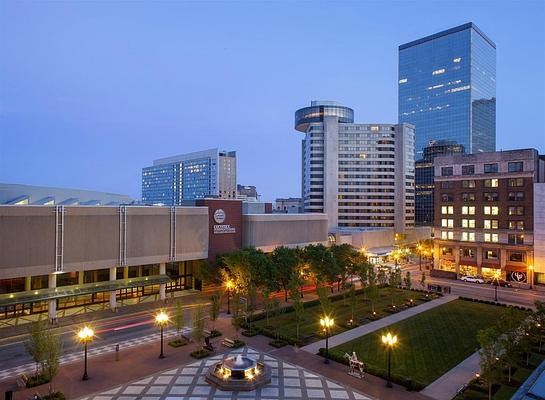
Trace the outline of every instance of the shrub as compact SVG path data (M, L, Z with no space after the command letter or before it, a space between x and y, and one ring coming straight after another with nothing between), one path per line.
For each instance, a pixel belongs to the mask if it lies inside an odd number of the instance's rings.
M239 348L245 346L246 344L245 342L241 340L235 339L234 342L233 348Z
M41 399L44 400L64 400L66 399L64 394L62 392L58 391L52 393L51 396L47 395L42 396Z
M286 346L288 343L285 341L280 339L275 339L268 343L273 347L278 348L280 348Z
M174 348L177 348L182 346L187 345L188 342L184 339L178 338L174 340L168 342L168 345Z
M41 374L37 375L35 375L28 378L26 382L26 387L29 388L35 387L49 382L49 381L45 375Z
M242 331L242 335L247 337L251 337L255 336L259 334L259 331L256 329L253 328L249 329Z
M210 355L210 353L208 350L204 349L199 349L201 350L197 350L190 353L190 356L194 358L199 359L206 357Z
M222 334L220 331L216 330L212 330L210 336L212 338L218 337L223 335Z

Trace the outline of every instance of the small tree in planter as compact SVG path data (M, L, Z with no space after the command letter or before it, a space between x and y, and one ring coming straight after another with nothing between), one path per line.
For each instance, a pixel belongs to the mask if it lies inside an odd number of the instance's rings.
M411 275L410 271L407 271L405 276L404 279L404 284L406 289L410 291L412 287L412 284ZM412 305L412 300L410 292L409 294L409 300L411 303Z
M268 288L264 288L262 292L263 304L266 320L266 326L269 327L269 317L271 309L271 292Z
M278 316L282 313L282 308L280 302L277 298L274 298L271 302L271 315L273 318ZM273 326L275 333L276 338L278 338L279 334L278 329L278 323Z
M197 350L200 350L202 346L202 342L204 338L204 333L205 319L203 306L199 304L195 309L192 319L192 330L191 335L197 346Z
M31 325L30 331L30 335L29 339L25 344L25 348L30 356L31 356L35 363L35 375L39 376L42 372L40 367L43 365L45 357L45 342L46 338L47 326L47 321L40 318L39 320Z
M292 302L296 324L296 338L299 339L299 330L301 322L303 322L304 318L305 311L303 302L300 295L299 286L298 282L294 279L290 284L290 297Z
M420 284L423 290L426 290L426 277L425 272L422 272L421 278L420 280Z
M51 329L47 329L44 336L44 356L42 370L45 377L49 383L48 390L49 400L63 394L58 394L53 391L53 379L58 372L62 350L62 344L59 336L54 335Z
M488 399L491 400L492 396L492 385L500 379L501 373L501 368L498 361L501 356L501 347L498 342L498 332L496 327L492 327L479 331L477 336L481 349L479 350L481 374L488 386Z
M378 271L377 278L379 286L383 287L387 285L388 279L384 270L381 269Z
M179 335L181 330L183 329L185 324L184 317L184 311L181 302L178 300L175 305L173 319L173 323L175 330L176 328L177 335Z
M209 311L209 316L210 320L212 323L212 328L211 332L215 334L217 334L216 328L215 324L219 316L221 307L221 299L219 295L217 294L215 294L210 297L211 303Z
M375 315L375 302L378 296L378 291L376 274L373 267L372 267L370 268L369 268L367 276L368 280L367 295L369 299L371 302L371 310L374 317Z
M355 286L356 285L352 284L349 289L349 295L351 310L351 318L350 322L352 327L355 323L354 321L355 315L355 310L357 303L356 291Z
M326 287L322 286L318 287L317 292L322 310L323 314L329 316L331 312L332 307L331 302L328 296L328 292Z
M236 291L232 298L233 302L231 309L232 309L232 313L231 324L235 330L235 340L239 340L239 332L241 328L243 323L243 319L242 312L240 304L240 296Z

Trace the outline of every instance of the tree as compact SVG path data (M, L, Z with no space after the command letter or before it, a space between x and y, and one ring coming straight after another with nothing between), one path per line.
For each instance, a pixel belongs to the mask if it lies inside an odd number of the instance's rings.
M243 322L243 318L240 305L240 295L236 292L235 292L232 298L232 308L231 306L232 312L231 325L234 327L236 335L235 339L238 339L239 335L239 331L241 327Z
M388 277L388 289L392 298L392 306L394 306L394 297L395 289L400 283L401 279L401 270L397 268L390 270Z
M247 291L246 296L246 305L245 316L247 323L249 320L249 327L251 330L251 324L253 319L253 315L255 311L256 293L256 289L254 285L250 284Z
M420 285L421 285L423 290L427 289L426 288L426 277L425 272L422 272L421 278L420 281Z
M366 292L366 288L368 281L368 276L370 268L371 268L367 262L361 262L363 263L358 263L354 268L354 272L358 277L360 281L361 286L363 290L364 296L365 297Z
M346 282L349 276L354 273L354 267L358 257L358 253L352 245L344 243L344 244L330 246L329 250L332 254L336 264L338 268L338 274L339 279L337 279L338 286L338 290L340 290L340 287L346 287Z
M205 282L215 284L221 284L222 280L222 276L220 272L220 263L216 262L201 260L200 264L195 270L195 277Z
M388 279L384 270L383 269L379 269L377 276L377 278L379 286L383 287L386 286Z
M53 379L58 372L62 350L62 344L60 338L54 334L51 327L44 332L44 356L42 368L42 372L44 376L49 383L48 389L49 391L49 398L51 399L53 395Z
M203 306L200 304L197 305L193 314L192 325L192 330L191 334L193 339L196 343L199 350L202 345L202 341L204 338L204 331L205 321L204 310Z
M337 280L340 272L335 259L331 251L326 247L320 244L318 245L310 245L305 248L304 257L317 281L318 284L331 283Z
M179 334L182 329L183 329L185 324L184 317L184 311L181 302L177 299L175 306L173 320L173 324L176 330L177 334Z
M351 320L353 325L354 321L355 315L354 317L355 310L357 303L356 291L355 286L354 284L351 284L349 290L349 294L351 310Z
M411 290L412 284L411 275L410 271L407 271L405 277L404 281L405 287L409 290Z
M265 313L266 319L266 325L268 328L269 324L269 317L271 309L271 293L269 289L265 288L262 292L263 305Z
M328 296L327 288L323 286L319 286L321 287L318 287L317 292L322 311L325 316L330 316L332 308L331 302Z
M41 366L44 362L45 356L45 343L47 327L47 321L40 319L31 325L30 330L30 335L29 339L25 344L25 348L30 356L31 356L35 363L35 374L38 375L41 373Z
M367 292L368 298L370 299L372 308L372 313L375 314L375 310L374 308L375 302L378 296L377 278L376 275L374 268L372 266L368 269L367 278L368 283Z
M271 308L271 314L273 318L278 316L282 313L283 309L281 306L280 301L276 298L274 298L271 302L270 306ZM278 331L278 323L274 325L275 335L277 339L279 334Z
M215 323L217 320L219 316L221 307L221 299L219 295L217 294L213 294L210 299L211 299L211 303L209 311L209 316L210 320L212 323L212 330L215 331Z
M300 296L299 289L299 281L295 279L290 282L289 288L290 298L292 301L292 306L293 306L296 325L296 338L299 339L299 330L301 322L303 322L304 318L305 311L303 302Z
M300 261L297 250L295 249L284 247L278 247L272 252L271 257L273 273L272 279L267 282L271 284L278 282L280 285L284 292L284 299L286 303L288 300L288 286L292 279L297 276Z
M542 350L543 334L545 327L545 302L540 301L536 300L534 304L536 309L533 314L533 318L535 323L536 330L539 337L539 352L543 351Z
M501 348L498 343L499 334L496 327L492 327L479 331L477 335L481 349L479 350L481 375L488 385L488 399L492 400L492 384L498 381L501 375L501 369L498 361L501 355Z

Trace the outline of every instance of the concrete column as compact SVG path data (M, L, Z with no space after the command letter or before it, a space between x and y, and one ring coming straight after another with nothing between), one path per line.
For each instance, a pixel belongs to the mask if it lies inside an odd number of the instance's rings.
M441 252L441 247L438 245L434 245L434 258L433 260L434 264L433 268L436 269L438 269L440 264Z
M116 291L114 290L109 292L109 297L110 309L115 312L117 307L116 306ZM112 266L109 270L109 277L110 281L115 281L116 279L117 272L117 268Z
M127 266L125 267L123 267L123 279L128 279L129 277L129 267Z
M54 323L57 319L56 310L56 299L52 299L48 301L48 315L50 322ZM49 274L48 279L48 288L56 288L56 274Z
M507 250L503 248L500 248L500 271L503 274L505 270L507 259Z
M85 272L83 271L79 271L78 274L78 285L83 285L84 283Z
M143 269L141 265L139 266L138 267L138 275L137 275L138 277L142 277Z
M32 290L31 286L32 278L30 277L25 277L25 291L30 291Z
M162 301L166 300L166 284L162 283L164 284L160 284L160 300L162 300ZM160 263L159 268L159 274L161 275L165 275L166 273L166 264L164 263Z
M457 274L460 274L460 246L455 246L453 250L454 251L455 265L455 270Z

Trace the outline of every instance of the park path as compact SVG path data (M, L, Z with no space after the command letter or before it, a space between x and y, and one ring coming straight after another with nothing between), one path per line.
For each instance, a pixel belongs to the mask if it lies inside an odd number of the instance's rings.
M329 338L329 347L331 348L337 346L373 332L395 323L432 309L438 306L445 304L458 298L458 296L447 295L437 299L433 300L391 315L350 330L344 332ZM320 348L325 348L325 340L321 340L302 347L302 350L316 354Z
M453 368L426 387L420 393L436 400L449 400L456 396L459 389L460 389L471 380L475 378L476 373L480 372L479 359L479 355L477 351Z

